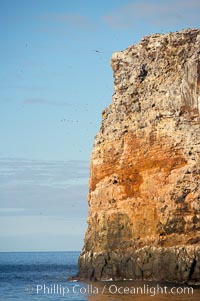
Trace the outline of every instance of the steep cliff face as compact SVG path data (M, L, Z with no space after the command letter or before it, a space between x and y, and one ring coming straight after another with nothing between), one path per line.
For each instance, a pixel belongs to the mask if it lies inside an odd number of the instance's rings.
M79 259L79 277L90 279L148 279L178 281L200 281L200 114L200 30L194 30L190 29L164 35L156 34L143 38L139 44L129 47L124 51L114 53L111 60L111 65L114 72L114 91L112 104L103 111L101 128L95 139L91 160L89 191L89 207L88 228L85 238L85 244Z

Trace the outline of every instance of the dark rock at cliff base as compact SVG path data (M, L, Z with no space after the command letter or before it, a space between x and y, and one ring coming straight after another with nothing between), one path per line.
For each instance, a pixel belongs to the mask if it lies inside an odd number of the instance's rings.
M189 29L178 32L166 34L155 34L143 38L139 44L128 47L125 51L114 53L111 60L111 64L114 74L114 91L112 104L102 112L102 124L99 132L96 136L91 158L88 202L89 206L88 227L82 252L79 258L79 270L78 277L85 279L102 280L111 279L139 279L172 281L196 283L200 281L200 122L200 30L194 29Z

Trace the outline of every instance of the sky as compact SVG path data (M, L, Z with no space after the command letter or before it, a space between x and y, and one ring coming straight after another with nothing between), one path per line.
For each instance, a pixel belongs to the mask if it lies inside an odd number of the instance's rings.
M140 41L143 36L155 33L165 33L186 28L199 28L200 0L169 0L165 1L147 0L100 0L0 0L0 64L0 139L1 143L0 152L0 251L58 251L81 250L86 229L88 208L87 204L89 164L94 138L100 126L102 110L111 103L113 91L113 75L110 65L111 53L122 50Z

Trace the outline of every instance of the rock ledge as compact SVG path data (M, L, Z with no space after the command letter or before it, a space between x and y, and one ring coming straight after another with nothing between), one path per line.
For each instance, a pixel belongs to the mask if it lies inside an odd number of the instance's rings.
M112 104L102 112L102 124L99 132L95 138L90 167L88 228L85 237L85 243L79 259L79 270L78 277L82 279L100 280L113 279L134 279L157 280L185 282L200 282L200 122L200 29L188 29L179 32L164 34L155 34L143 38L139 44L128 47L125 51L114 53L111 60L111 64L114 74L114 91Z

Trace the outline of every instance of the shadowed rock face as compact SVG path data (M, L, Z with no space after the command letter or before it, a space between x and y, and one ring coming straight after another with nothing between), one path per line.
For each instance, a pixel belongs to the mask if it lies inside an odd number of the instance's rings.
M79 277L87 279L141 279L179 281L200 281L200 118L199 114L200 106L200 30L191 29L163 35L157 34L143 38L139 44L129 47L124 51L114 53L111 60L111 65L114 72L114 91L112 104L102 112L102 123L99 133L96 135L91 160L89 190L89 208L88 227L85 237L85 243L79 259Z

